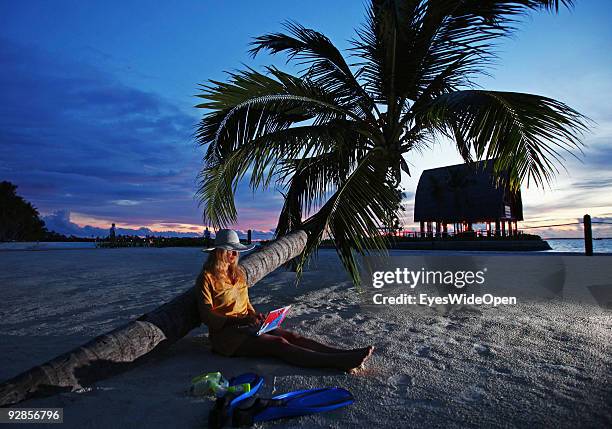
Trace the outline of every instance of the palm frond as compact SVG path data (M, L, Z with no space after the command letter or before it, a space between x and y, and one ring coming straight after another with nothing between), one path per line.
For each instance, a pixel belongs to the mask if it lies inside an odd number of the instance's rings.
M295 123L313 119L320 123L336 118L350 117L358 119L354 114L337 103L333 94L328 94L310 82L295 77L269 67L270 75L266 75L249 69L249 70L231 74L229 83L212 81L207 85L202 85L203 91L198 96L208 101L195 107L211 110L201 121L196 134L197 140L203 145L214 143L206 156L218 156L231 151L242 141L255 138L265 134L287 128Z
M360 159L364 158L366 154L365 147L361 146L354 147L350 146L345 141L335 146L334 151L324 153L316 156L284 161L279 173L279 183L288 182L286 186L285 202L279 218L276 235L281 236L291 231L291 229L301 225L302 216L308 216L321 207L334 191L338 189L356 167Z
M574 155L574 150L581 150L582 144L581 137L586 130L588 119L563 103L546 97L520 93L477 90L465 90L439 96L426 109L419 113L419 120L457 140L459 151L467 162L472 161L472 154L478 159L496 159L496 171L513 171L512 184L516 188L523 179L534 182L538 186L548 184L564 161L564 154Z
M315 156L337 150L339 146L346 146L350 137L352 143L358 142L360 137L357 131L346 128L343 119L322 124L297 126L268 133L256 138L242 140L230 150L218 156L210 156L205 159L205 167L199 175L199 188L197 194L201 204L204 208L204 220L215 227L222 227L236 222L237 218L234 205L228 201L234 199L234 192L238 183L246 174L250 172L250 186L253 191L267 188L277 174L287 177L286 160L299 159ZM209 144L209 151L215 148L215 144Z
M520 17L532 10L558 11L561 4L570 8L574 3L570 0L485 0L471 1L437 0L410 1L402 0L373 0L367 12L365 25L357 31L357 37L352 41L355 54L364 61L361 76L365 79L368 90L374 93L377 101L390 104L398 101L389 99L389 95L416 101L431 86L441 73L446 73L445 79L448 89L471 85L473 77L487 71L491 62L494 58L497 39L511 35L515 29Z
M341 99L344 106L355 112L362 118L374 121L373 111L377 110L376 105L359 83L341 53L325 35L294 22L286 22L284 27L288 34L282 33L265 34L254 39L250 53L255 57L259 52L266 50L273 54L284 52L288 54L289 60L296 60L298 64L306 67L302 72L302 78L311 81L319 87Z
M301 224L301 219L303 215L307 216L320 207L329 197L332 192L338 189L356 167L360 160L364 158L371 147L371 142L357 131L359 124L349 121L335 121L327 124L326 131L327 146L323 142L320 146L325 148L320 154L284 160L278 174L278 184L285 184L287 189L285 195L285 202L279 218L276 235L281 236Z
M389 167L380 156L380 150L374 149L367 154L346 180L320 209L318 212L303 222L303 228L310 232L307 244L298 267L298 273L310 255L315 252L326 232L333 240L340 259L356 285L360 285L360 275L355 253L363 255L367 253L368 249L385 250L387 246L387 240L381 233L382 220L397 210L398 202L396 189L391 185L392 179L389 174Z

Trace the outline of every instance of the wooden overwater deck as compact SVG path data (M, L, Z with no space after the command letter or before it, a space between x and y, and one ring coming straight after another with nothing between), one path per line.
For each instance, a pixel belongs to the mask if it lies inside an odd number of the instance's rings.
M447 240L441 239L419 240L412 240L395 242L392 246L393 249L406 250L440 250L493 251L541 251L552 250L550 246L545 240L539 239L514 239L509 238L505 239L483 239L467 240L453 239Z

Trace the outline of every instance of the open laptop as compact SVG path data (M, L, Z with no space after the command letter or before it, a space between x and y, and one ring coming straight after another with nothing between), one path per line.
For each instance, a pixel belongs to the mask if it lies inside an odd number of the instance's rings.
M285 318L291 306L291 305L268 312L266 317L256 334L258 336L262 334L273 330L279 327Z

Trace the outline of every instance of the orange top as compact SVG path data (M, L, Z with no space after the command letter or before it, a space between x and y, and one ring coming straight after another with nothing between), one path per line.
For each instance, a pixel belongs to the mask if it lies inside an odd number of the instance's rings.
M233 285L227 277L219 278L215 277L211 273L205 272L201 284L196 289L196 294L201 321L209 327L209 330L218 330L222 329L226 322L227 316L245 316L256 313L249 300L247 283L243 280L239 280Z

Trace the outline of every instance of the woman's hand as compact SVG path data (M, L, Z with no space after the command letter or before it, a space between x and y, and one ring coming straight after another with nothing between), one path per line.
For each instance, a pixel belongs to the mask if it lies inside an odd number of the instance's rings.
M253 317L254 316L249 314L249 315L242 317L241 316L242 322L240 325L242 327L246 327L253 328L256 324L256 319Z
M246 332L250 334L255 335L259 329L259 328L265 319L265 315L261 313L251 313L246 316L231 317L230 321L230 325L235 327L240 330Z
M252 330L257 331L262 323L265 321L266 316L262 313L251 313L245 316L228 317L228 322L229 326L238 327L241 329Z
M265 321L265 317L267 317L262 313L249 313L249 315L245 317L248 319L248 324L257 326L258 327Z

